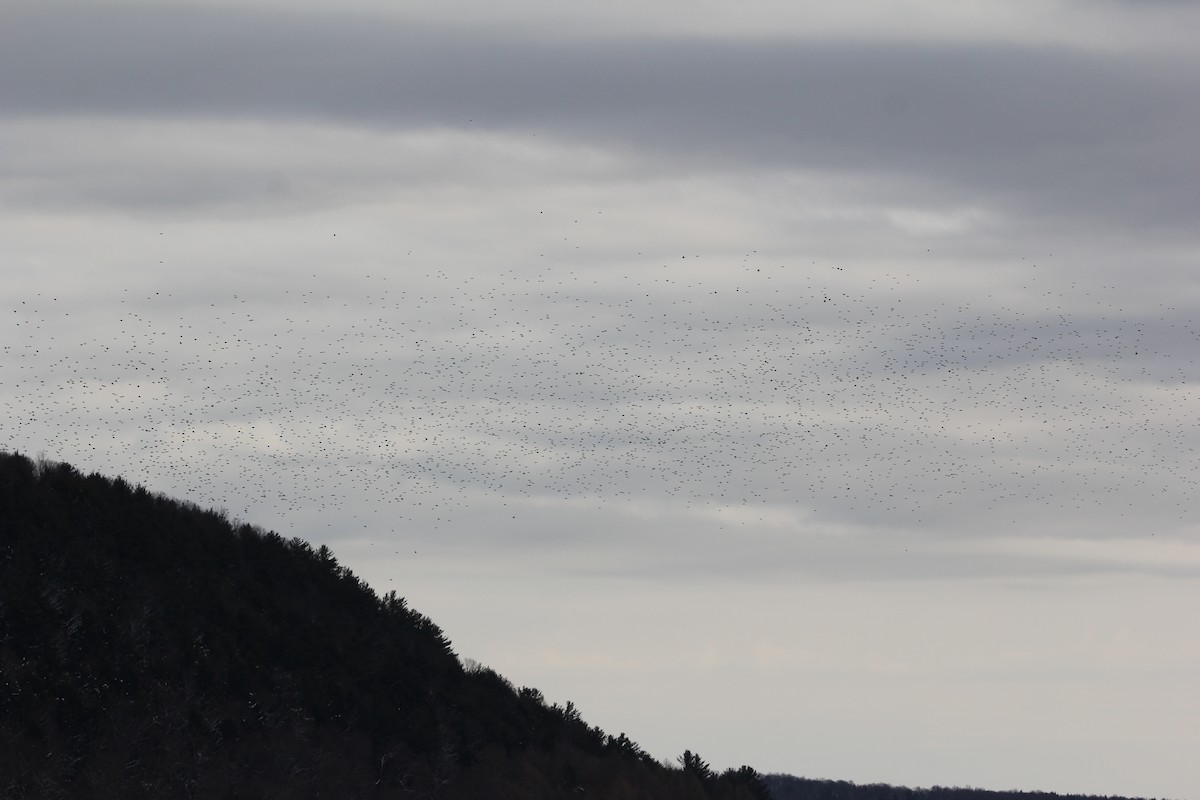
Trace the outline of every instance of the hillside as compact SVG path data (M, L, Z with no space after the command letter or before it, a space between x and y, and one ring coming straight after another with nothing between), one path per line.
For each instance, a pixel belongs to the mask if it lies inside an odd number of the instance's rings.
M381 598L338 562L329 549L228 520L223 514L154 494L139 485L0 452L0 799L109 798L541 798L592 797L627 800L1099 800L1082 796L950 788L915 789L756 773L750 766L717 774L698 756L686 750L676 766L659 763L628 737L587 725L573 704L548 704L536 688L518 688L486 666L461 664L444 632L393 592Z
M658 763L623 734L613 736L587 724L572 704L550 706L535 688L519 688L484 666L464 669L443 632L394 593L379 597L323 548L229 520L222 514L163 497L117 479L0 453L0 798L441 798L576 797L750 800L768 796L756 773L748 767L718 775L689 751L675 768Z

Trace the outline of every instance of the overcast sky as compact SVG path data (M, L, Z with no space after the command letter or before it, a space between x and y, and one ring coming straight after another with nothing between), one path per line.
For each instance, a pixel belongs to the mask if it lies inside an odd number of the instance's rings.
M837 2L423 2L258 0L196 3L5 0L0 26L0 446L127 479L323 545L381 592L394 589L445 629L457 650L671 759L688 747L713 763L842 780L1198 798L1194 754L1200 750L1200 530L1197 526L1200 353L1200 5L1182 0L912 0Z

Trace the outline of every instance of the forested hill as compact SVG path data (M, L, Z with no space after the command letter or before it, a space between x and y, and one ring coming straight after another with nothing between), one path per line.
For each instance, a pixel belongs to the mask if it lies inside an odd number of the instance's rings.
M961 788L937 787L916 789L880 784L861 785L839 780L817 780L782 774L770 774L761 777L775 800L1131 800L1123 797L1101 797L1086 795L1070 795L1042 792L994 791L971 788Z
M748 766L716 774L701 757L686 750L676 766L659 763L623 734L613 736L587 724L572 704L551 705L533 688L518 688L489 668L464 669L443 632L393 593L380 598L323 548L280 536L110 478L0 452L0 800L215 798L465 798L480 799L594 797L609 800L1037 800L1086 800L1078 796L957 789L915 789L758 774Z
M381 598L339 563L328 549L228 521L222 514L166 498L122 481L0 452L0 799L21 798L340 798L678 798L750 800L769 796L750 767L715 774L701 758L687 751L677 767L660 764L623 734L611 736L583 721L573 705L549 705L535 688L517 688L491 669L463 669L443 631L393 593Z

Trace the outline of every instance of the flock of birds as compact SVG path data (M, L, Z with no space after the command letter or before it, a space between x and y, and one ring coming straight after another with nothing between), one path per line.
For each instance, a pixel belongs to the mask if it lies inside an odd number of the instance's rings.
M1151 314L1124 312L1111 293L1030 288L1020 308L982 297L964 301L904 275L861 276L813 263L787 264L753 252L730 264L679 254L607 272L545 267L486 274L414 268L406 261L385 274L297 274L287 287L227 286L196 295L170 285L117 288L107 298L5 295L0 399L9 449L44 451L49 457L111 474L280 530L304 529L320 518L333 535L452 535L473 508L504 506L514 525L534 506L574 503L619 510L623 503L657 503L659 508L762 509L765 521L782 508L788 525L910 530L1008 526L1013 530L1085 524L1088 532L1183 526L1193 511L1196 492L1196 327L1168 307Z

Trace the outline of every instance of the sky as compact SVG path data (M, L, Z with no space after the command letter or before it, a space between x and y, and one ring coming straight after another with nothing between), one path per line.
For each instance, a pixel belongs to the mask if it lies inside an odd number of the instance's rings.
M1197 525L1200 353L1200 4L1179 0L956 0L507 2L6 0L0 18L0 447L127 479L274 531L325 545L380 593L394 590L442 627L460 653L670 760L690 748L713 764L860 782L1199 798L1200 530Z

